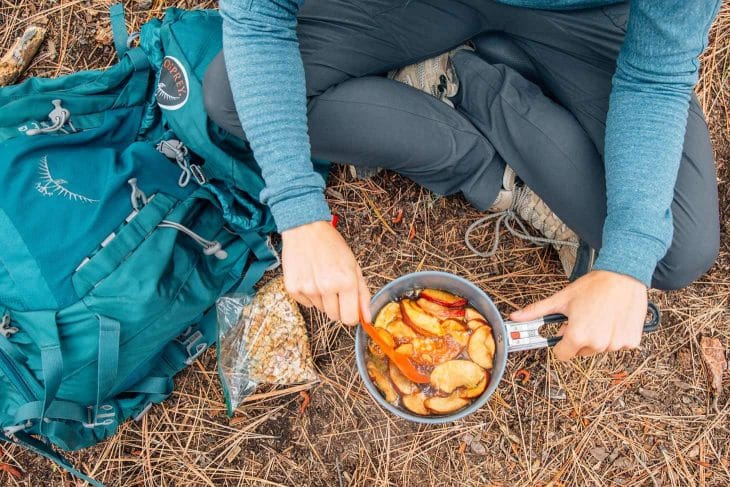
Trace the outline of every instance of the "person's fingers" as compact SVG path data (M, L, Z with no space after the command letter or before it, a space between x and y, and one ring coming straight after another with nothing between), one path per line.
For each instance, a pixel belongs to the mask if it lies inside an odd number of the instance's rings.
M582 335L574 325L569 325L564 329L563 338L554 346L553 351L556 358L561 361L566 361L572 359L585 345L585 341Z
M322 297L319 293L312 291L305 294L306 298L312 303L312 306L325 313L325 309Z
M358 321L359 296L357 286L351 286L351 287L340 292L338 296L339 302L340 320L347 325L355 325Z
M597 351L590 347L584 347L577 351L576 356L581 357L586 357L591 356L597 353Z
M368 322L372 322L372 317L370 307L371 295L367 283L361 273L358 281L359 309L362 311L363 319Z
M301 305L308 308L314 307L314 305L311 300L302 294L296 293L290 293L291 297L297 302Z
M531 304L520 310L511 313L510 319L519 322L536 319L551 313L563 313L564 300L562 294L558 293L548 298Z
M315 306L315 305L305 292L305 290L298 281L289 279L287 274L285 272L284 281L284 285L287 292L293 299L303 306L309 308Z
M336 321L340 321L340 308L338 296L337 294L326 294L322 296L323 310L328 316L331 320Z

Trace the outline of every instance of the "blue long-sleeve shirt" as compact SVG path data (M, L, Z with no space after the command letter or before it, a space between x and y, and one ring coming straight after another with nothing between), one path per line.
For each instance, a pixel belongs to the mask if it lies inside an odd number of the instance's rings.
M595 267L632 276L648 285L657 264L670 247L673 231L671 204L682 151L690 96L698 78L699 56L706 46L708 30L719 8L720 0L631 0L627 32L617 63L607 117L604 155L607 193L607 216L604 226L602 247ZM223 37L226 65L241 123L261 168L266 185L259 198L270 207L280 231L316 221L331 219L324 195L324 181L312 168L307 128L304 72L296 35L296 13L305 0L220 0L220 8L224 18ZM500 0L515 6L548 9L567 9L612 4L616 0Z

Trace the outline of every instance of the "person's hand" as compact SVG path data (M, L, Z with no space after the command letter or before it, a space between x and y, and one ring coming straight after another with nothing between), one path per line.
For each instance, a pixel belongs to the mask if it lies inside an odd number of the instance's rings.
M313 306L326 313L330 319L348 324L355 324L359 321L357 309L362 309L363 317L370 322L370 293L359 266L351 250L339 232L329 222L319 221L284 231L282 235L283 246L282 259L285 286L289 294L302 305L309 307Z
M528 321L552 313L561 313L569 317L568 324L561 329L562 339L554 348L554 355L560 360L568 360L576 356L587 356L602 352L636 348L640 343L647 310L647 289L643 283L631 277L617 273L597 270L591 272L575 281L559 292L549 298L532 304L511 314L510 318L515 321Z

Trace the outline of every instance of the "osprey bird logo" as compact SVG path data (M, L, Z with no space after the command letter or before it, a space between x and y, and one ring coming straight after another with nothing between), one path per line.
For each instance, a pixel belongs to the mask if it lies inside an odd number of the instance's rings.
M156 98L166 102L172 104L182 98L181 96L176 96L171 94L166 91L166 84L163 82L159 82L156 93Z
M96 203L99 201L71 191L65 186L69 183L66 179L54 178L51 173L49 168L47 156L43 156L40 160L39 165L39 179L34 188L41 194L48 197L57 196L63 197L71 201L75 201L85 203Z
M155 98L159 106L165 110L175 110L179 109L185 105L188 99L190 90L188 75L185 65L176 58L171 56L166 56L163 60L159 73L158 83L155 92Z

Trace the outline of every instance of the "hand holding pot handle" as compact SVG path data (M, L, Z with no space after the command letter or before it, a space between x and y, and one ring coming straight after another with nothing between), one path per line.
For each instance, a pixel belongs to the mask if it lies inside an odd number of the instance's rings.
M545 337L539 334L539 329L546 324L561 323L568 321L568 317L562 314L550 314L534 320L523 322L506 321L505 323L508 333L508 349L510 352L515 351L526 350L549 347L556 345L563 337L559 336ZM656 331L660 325L661 319L661 313L659 308L654 302L649 302L647 308L647 312L650 317L643 327L643 332L648 333Z

